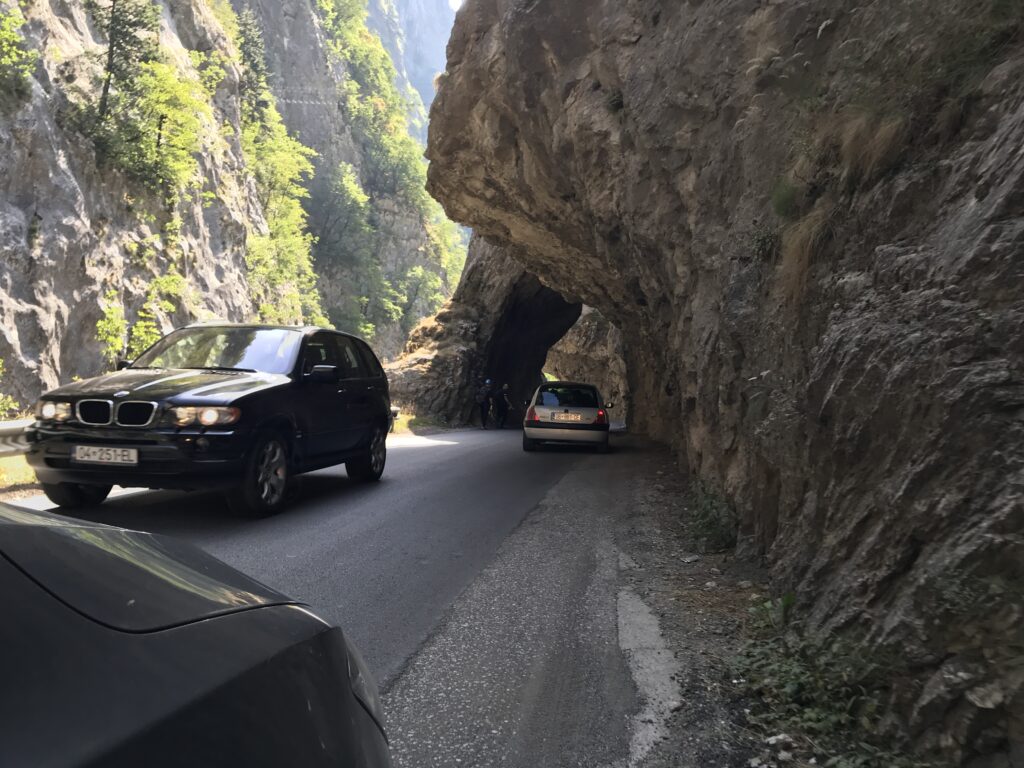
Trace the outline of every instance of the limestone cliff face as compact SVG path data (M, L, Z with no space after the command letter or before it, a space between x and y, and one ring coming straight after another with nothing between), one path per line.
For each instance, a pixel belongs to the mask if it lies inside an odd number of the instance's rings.
M458 15L430 126L430 188L454 218L495 243L514 247L517 260L547 284L594 307L622 330L633 402L632 424L673 442L692 474L722 491L739 512L741 552L769 560L781 592L793 591L811 627L848 631L904 662L892 704L902 728L922 748L961 764L985 755L1002 761L1024 749L1024 672L1020 669L1024 584L1024 173L1024 66L1019 14L962 0L930 5L926 24L915 2L724 2L469 0Z
M220 150L200 157L200 178L203 190L216 190L215 197L184 202L176 210L182 221L180 240L171 255L160 233L168 215L159 200L130 184L116 171L99 168L91 142L68 126L68 89L87 81L100 45L81 2L30 3L25 34L30 45L42 53L27 100L0 112L0 355L7 367L2 390L29 405L40 392L72 377L95 375L105 366L95 330L112 289L124 303L130 320L144 301L151 281L175 263L188 280L188 294L174 314L158 318L167 327L210 315L239 321L251 315L252 304L245 276L244 257L247 231L265 228L262 212L246 173L237 139L226 140ZM226 50L224 33L201 0L166 0L160 42L174 59L187 62L186 50ZM229 66L214 99L215 115L238 135L237 70Z
M605 401L615 405L612 415L613 422L629 422L628 414L631 406L628 387L628 374L626 368L621 332L597 311L589 307L584 307L580 319L548 352L543 371L563 380L590 382L597 387Z

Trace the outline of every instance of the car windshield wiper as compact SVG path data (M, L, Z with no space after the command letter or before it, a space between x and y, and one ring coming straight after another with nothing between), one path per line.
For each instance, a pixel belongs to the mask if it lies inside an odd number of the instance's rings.
M186 370L206 370L222 372L237 372L254 373L259 372L255 369L241 368L226 366L198 366L196 367L186 367Z

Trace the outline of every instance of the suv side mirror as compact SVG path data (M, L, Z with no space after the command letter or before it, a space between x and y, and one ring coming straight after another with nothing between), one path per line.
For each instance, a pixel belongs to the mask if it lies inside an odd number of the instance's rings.
M315 365L306 376L307 379L312 381L333 383L339 380L339 371L337 366L329 365Z
M116 370L120 371L126 369L131 366L131 361L123 359L119 359L116 364Z

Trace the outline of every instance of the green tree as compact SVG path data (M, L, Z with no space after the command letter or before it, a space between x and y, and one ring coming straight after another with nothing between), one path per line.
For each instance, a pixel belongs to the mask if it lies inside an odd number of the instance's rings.
M212 113L203 84L193 74L183 72L171 64L151 60L141 65L134 89L124 103L124 113L120 119L130 124L135 140L122 146L120 160L127 169L154 188L169 192L182 189L195 182L198 166L197 155L204 143L204 128L212 119Z
M18 6L6 7L3 0L0 0L0 100L17 99L25 97L28 93L28 81L38 59L38 53L28 49L22 36L21 29L25 23L25 19Z
M268 92L268 68L266 62L265 46L259 21L251 8L246 8L238 18L237 26L238 32L238 46L242 64L242 74L239 85L239 90L243 108L248 120L258 119L262 111L269 106L266 96Z
M156 59L159 51L159 39L160 7L150 0L88 0L87 6L96 22L103 31L107 41L103 81L98 110L98 119L102 122L108 117L111 107L111 88L131 87L141 64Z

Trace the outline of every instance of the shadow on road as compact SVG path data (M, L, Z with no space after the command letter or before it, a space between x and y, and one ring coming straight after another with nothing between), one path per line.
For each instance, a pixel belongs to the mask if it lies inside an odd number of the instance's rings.
M110 525L187 538L212 534L229 533L235 530L263 525L280 518L287 518L293 522L305 516L314 516L328 512L336 515L344 503L373 490L371 486L353 483L340 467L294 478L288 506L277 516L266 518L251 516L231 510L222 492L142 491L112 498L100 506L60 512L65 516Z

